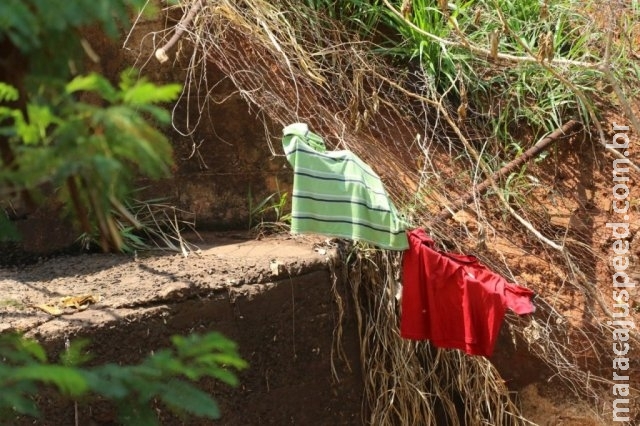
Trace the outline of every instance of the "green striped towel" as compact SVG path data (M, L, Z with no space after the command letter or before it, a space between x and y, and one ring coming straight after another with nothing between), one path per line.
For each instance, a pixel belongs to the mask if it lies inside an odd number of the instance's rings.
M408 248L406 232L407 225L399 216L388 196L379 177L369 166L348 150L334 151L327 151L322 137L310 132L307 125L303 123L296 123L286 127L283 132L283 146L287 159L294 169L294 178L292 200L291 233L315 233L368 242L381 248L396 250L404 250Z

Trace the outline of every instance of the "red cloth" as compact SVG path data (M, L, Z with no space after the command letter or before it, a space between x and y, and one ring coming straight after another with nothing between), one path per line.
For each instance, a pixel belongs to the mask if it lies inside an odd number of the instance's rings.
M402 337L417 340L430 340L436 347L461 349L469 354L491 356L507 307L519 314L532 313L535 309L530 299L534 294L531 290L508 282L497 274L490 271L473 256L455 254L436 251L433 241L421 228L408 232L410 248L404 252L402 266L403 276L402 311L400 329Z

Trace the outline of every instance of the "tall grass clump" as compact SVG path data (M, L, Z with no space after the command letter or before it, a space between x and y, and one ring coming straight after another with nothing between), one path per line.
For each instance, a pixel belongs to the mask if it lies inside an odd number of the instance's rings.
M453 113L461 127L480 129L483 136L491 138L495 154L502 153L516 154L526 149L522 143L532 143L544 134L554 130L571 118L578 118L587 125L598 118L597 102L600 96L597 82L604 77L599 67L603 62L604 31L599 31L579 3L572 0L460 0L447 2L442 0L350 0L337 2L329 0L305 0L305 5L325 16L338 20L365 39L373 37L376 42L375 52L396 66L405 67L414 86L407 88L444 104ZM624 55L608 58L615 62L625 62ZM521 140L526 133L528 141Z
M387 22L401 35L402 44L389 47L389 53L405 58L409 63L418 63L422 82L428 90L446 98L461 124L487 129L498 144L495 149L508 148L513 145L526 133L534 140L558 127L569 118L579 117L588 122L595 113L589 96L578 96L576 88L586 95L593 95L598 72L591 65L596 63L599 53L593 39L599 36L587 30L590 22L570 5L571 1L543 2L536 0L488 0L447 2L431 0L419 0L400 4L399 8L386 1Z

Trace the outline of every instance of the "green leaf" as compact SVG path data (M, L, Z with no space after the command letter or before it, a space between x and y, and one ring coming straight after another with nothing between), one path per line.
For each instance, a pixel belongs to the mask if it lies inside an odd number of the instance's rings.
M134 366L130 368L130 375L126 380L126 384L130 390L130 394L129 398L134 397L139 405L145 405L161 394L163 391L164 382L166 379L160 374L152 376L145 374L140 374L140 368Z
M102 97L104 99L110 102L116 102L118 95L116 89L111 85L107 79L100 75L92 72L91 74L83 76L79 76L70 81L65 88L66 93L71 94L80 91L90 91L99 93Z
M129 389L125 386L125 382L129 375L129 368L125 368L114 364L106 364L95 368L89 371L84 371L83 373L88 386L92 391L107 398L116 400L125 398L129 393Z
M216 419L220 418L220 411L216 402L211 396L192 385L179 380L173 380L165 385L160 396L163 402L169 407L178 413L185 412L195 416Z
M14 87L10 85L0 81L0 102L14 101L18 100L19 96L18 90Z
M180 356L183 357L193 357L199 355L208 353L214 350L225 351L235 351L237 347L236 343L222 335L221 333L213 332L202 336L194 334L185 337L183 336L172 336L172 342L176 347Z
M23 395L25 389L16 389L15 384L0 387L0 414L3 408L12 410L16 412L34 417L39 417L39 411L34 401L31 399ZM36 389L34 386L30 391L34 393Z
M172 374L170 375L180 374L186 368L184 364L178 359L176 359L172 352L168 350L162 350L157 352L152 356L143 365L148 366L163 372L165 374Z
M61 364L68 366L79 366L85 363L91 359L91 355L87 352L85 350L89 343L89 339L79 339L71 342L67 349L61 354L60 359Z
M144 80L142 80L130 88L124 91L122 98L124 104L133 105L144 105L162 102L167 102L175 100L181 91L181 85L177 84L170 84L159 86Z
M146 380L150 380L157 381L162 380L163 377L166 376L165 372L155 366L148 357L142 364L135 366L131 367L132 369L129 373L131 380L135 379L136 381L138 377L140 377Z
M73 396L79 396L87 390L87 383L83 375L73 368L56 365L30 365L15 369L11 376L12 380L25 380L38 381L55 385L59 390L65 394Z
M4 0L0 2L0 41L5 33L15 46L25 53L40 45L38 22L36 17L30 9L28 3L23 0Z
M48 130L52 124L58 124L59 120L48 105L27 104L27 115L29 123L28 126L29 127L28 136L23 134L23 139L25 143L34 143L47 140L47 136Z
M223 366L230 366L239 369L243 369L248 366L247 362L242 359L235 353L212 353L202 355L197 358L197 362L201 364L215 364Z
M4 358L4 364L28 364L35 361L46 362L46 353L40 344L36 341L32 339L25 339L20 334L14 333L9 333L7 334L0 334L0 358Z
M12 222L6 215L4 212L0 211L0 242L11 242L20 241L21 238L18 230Z
M166 124L171 122L171 114L164 108L153 105L138 105L137 108L141 112L149 114L151 117L153 119L160 124Z
M155 412L147 405L141 405L129 400L122 401L118 406L120 424L135 426L156 426L158 423Z
M43 363L47 361L46 353L42 345L35 340L23 338L19 336L17 336L19 340L19 350L32 356L34 359Z
M215 378L228 385L234 387L238 386L239 382L238 378L233 372L220 368L219 368L212 371L208 371L207 375L211 377Z

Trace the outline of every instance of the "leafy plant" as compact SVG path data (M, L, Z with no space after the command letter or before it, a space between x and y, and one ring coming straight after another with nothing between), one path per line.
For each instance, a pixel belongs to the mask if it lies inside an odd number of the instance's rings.
M457 0L453 1L429 0L352 0L341 2L326 0L308 0L308 5L357 29L364 38L376 33L383 35L376 52L408 67L418 80L416 89L425 96L447 103L447 107L457 111L459 121L488 130L495 138L494 152L499 152L517 143L523 133L530 133L532 141L559 127L569 118L580 117L586 125L594 118L597 81L602 79L602 73L587 64L595 64L602 56L602 33L588 30L592 25L590 18L579 10L571 0L550 1L530 0ZM563 65L546 67L555 59ZM509 61L502 62L497 55L509 56ZM623 55L615 59L616 63L625 61Z
M0 207L0 243L12 241L20 241L20 236L16 228L10 220L4 209Z
M78 29L94 24L100 26L110 38L118 36L122 23L128 23L131 9L140 9L146 4L145 0L77 0L70 2L59 0L3 0L0 4L0 43L6 41L16 48L23 54L28 56L30 77L50 81L54 78L67 79L71 71L69 60L75 61L74 66L81 67L82 56L87 49L87 41L78 36ZM150 14L154 9L148 9Z
M392 48L393 55L403 55L406 59L418 58L422 69L433 83L435 93L455 95L452 99L486 115L496 128L508 126L512 135L514 127L526 125L540 134L558 128L564 117L581 114L581 101L565 83L559 80L539 63L527 60L516 62L515 66L504 68L490 56L500 54L524 57L531 54L543 61L549 61L556 57L567 60L584 61L596 58L596 53L590 50L588 22L568 6L568 1L550 2L535 0L488 0L444 2L432 0L421 0L402 18L395 13L390 14L392 24L407 42ZM578 87L590 91L594 71L586 70L572 74L571 79ZM490 54L483 56L470 49L469 44L483 49Z
M129 20L132 9L143 8L153 13L144 0L80 0L72 2L32 0L7 0L0 3L0 41L5 59L0 65L0 101L4 102L0 109L0 198L6 200L20 196L32 210L35 204L50 199L53 193L78 220L83 232L90 234L97 229L103 250L122 250L123 242L111 211L115 210L127 217L124 201L130 190L129 183L134 174L156 178L168 175L172 164L172 149L165 136L154 127L169 122L169 115L157 105L175 99L181 88L174 84L158 86L138 77L136 73L128 71L122 73L118 87L114 87L106 78L98 74L79 75L87 58L98 60L88 40L82 37L82 29L91 26L103 29L107 35L114 37ZM0 213L0 228L3 240L16 239L16 233L6 215Z
M77 77L64 86L64 90L26 104L26 112L8 107L0 107L0 134L8 138L10 146L17 155L12 168L5 168L0 174L0 179L13 183L0 195L8 197L7 191L36 191L45 184L54 185L59 200L73 208L85 232L91 232L96 225L100 232L102 249L123 249L123 242L111 212L112 208L127 214L121 200L130 193L129 183L136 172L156 179L168 175L172 164L171 147L167 139L154 125L169 122L169 113L153 104L174 100L181 88L175 84L158 86L143 79L135 79L132 70L122 72L119 88L113 87L107 79L96 73ZM88 103L78 100L78 95L87 96L91 95L101 102Z
M409 2L402 2L401 6L402 17L396 15L385 10L386 22L401 35L402 43L389 47L388 52L394 56L403 58L408 61L417 60L420 65L420 69L430 78L431 83L438 93L443 93L456 84L458 71L463 68L466 74L472 73L471 55L463 49L453 48L437 41L451 36L460 24L458 22L464 23L469 9L473 2L469 1L446 2L431 0L417 0Z
M502 190L504 199L508 202L521 205L526 205L528 196L537 185L537 182L535 178L526 174L526 165L521 167L520 171L509 174L504 183Z
M381 10L381 0L352 0L348 1L326 0L303 0L305 4L312 9L320 12L324 15L336 20L340 21L348 27L355 29L361 34L374 35L377 30L383 16L380 12ZM313 24L319 24L318 22Z
M152 401L160 401L178 415L190 414L195 416L216 419L220 417L220 412L214 399L190 383L204 377L214 378L230 386L237 386L238 379L232 370L242 370L248 366L237 353L236 344L217 332L203 335L175 336L171 338L173 347L159 350L150 355L137 365L123 365L107 364L94 367L81 367L89 358L86 352L88 341L73 342L61 356L59 363L49 363L44 349L38 342L13 334L0 335L0 358L4 359L0 367L0 419L8 420L19 414L39 417L39 411L31 397L39 391L41 385L51 386L67 398L76 399L86 395L99 395L115 403L121 423L135 425L158 425L156 415L151 405Z

